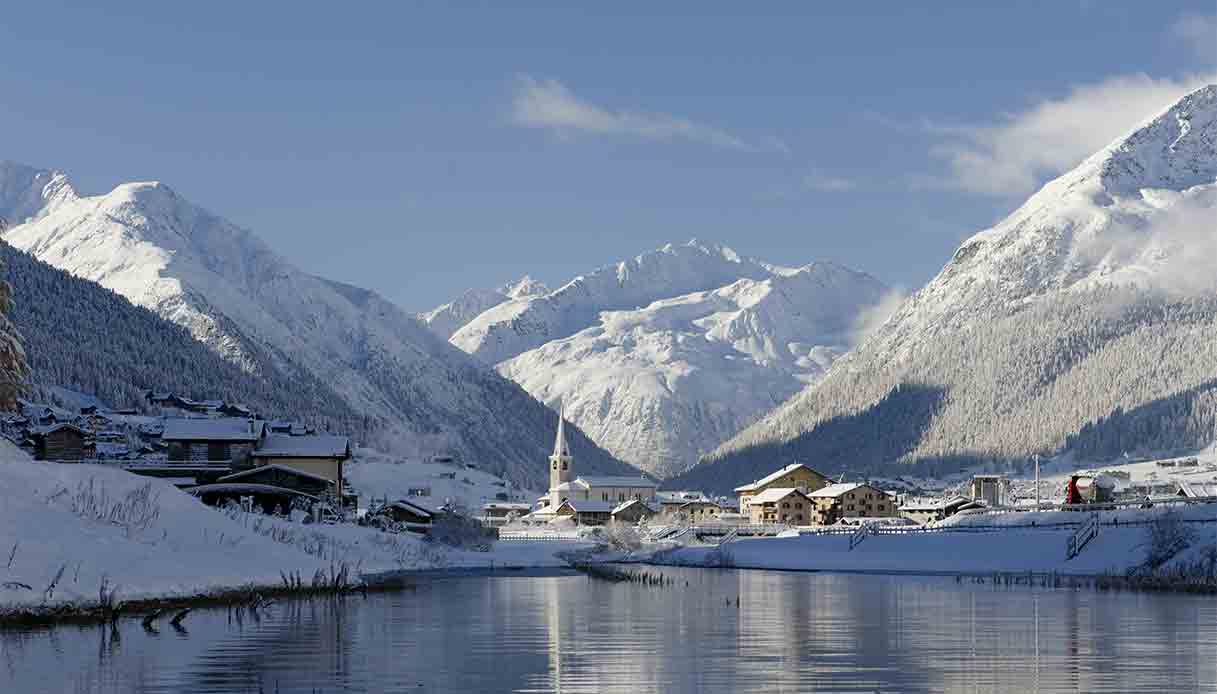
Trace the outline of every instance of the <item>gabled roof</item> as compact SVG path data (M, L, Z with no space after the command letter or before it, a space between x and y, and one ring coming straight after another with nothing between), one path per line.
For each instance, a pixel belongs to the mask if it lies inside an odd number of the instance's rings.
M262 423L244 418L167 418L164 423L164 430L160 438L165 441L222 441L253 442L259 438Z
M70 423L57 423L57 424L35 427L31 428L29 432L30 436L45 436L60 430L72 430L82 435L87 435L87 432L75 425Z
M561 504L558 508L569 507L577 513L602 513L609 514L614 510L616 502L595 501L587 500L567 500Z
M774 482L783 476L791 472L800 468L804 468L821 477L827 479L827 477L806 465L801 463L793 463L782 468L760 479L748 484L735 488L735 492L743 492L754 491Z
M772 503L776 503L793 494L805 497L807 496L796 488L772 488L765 490L749 499L749 505Z
M1217 482L1211 483L1187 482L1180 482L1178 495L1193 498L1217 496Z
M252 455L261 458L350 458L349 438L345 436L329 435L296 436L277 434L267 434Z
M389 503L386 507L397 507L414 514L424 517L429 518L435 515L437 511L425 507L413 502L408 501L403 499L399 499Z
M810 493L809 496L815 498L834 498L863 487L871 489L882 494L887 493L867 483L858 482L856 483L839 483L830 485Z
M627 509L636 504L641 506L649 512L656 515L660 510L648 502L635 499L631 499L621 503L611 510L611 514L615 515Z
M218 482L223 482L237 480L264 474L269 471L277 471L294 476L321 482L332 484L333 481L321 476L287 466L275 464L259 466L252 469L232 474L219 478Z
M656 488L657 484L642 476L581 476L574 481L585 488L600 487L648 488Z
M920 499L908 501L900 507L901 510L908 511L932 511L943 510L969 503L970 500L964 497L958 496L953 497L934 499Z

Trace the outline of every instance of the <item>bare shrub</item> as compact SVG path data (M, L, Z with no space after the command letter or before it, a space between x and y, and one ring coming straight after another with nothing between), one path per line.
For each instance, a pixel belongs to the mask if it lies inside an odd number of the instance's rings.
M1156 570L1180 552L1190 546L1194 536L1193 530L1173 510L1159 515L1146 526L1147 544L1145 567L1151 570Z
M67 494L67 499L70 510L81 518L112 524L122 527L128 536L148 529L160 516L159 493L153 492L151 483L147 483L119 498L111 497L103 484L96 484L92 478L87 481L79 483L74 493ZM50 498L55 499L65 495L66 490L62 490Z
M602 538L609 546L618 551L631 552L639 550L643 544L641 536L635 527L619 523L614 523L605 527L602 533Z
M434 519L427 538L431 541L454 547L483 552L490 550L486 528L478 521L466 516L450 512L445 513Z

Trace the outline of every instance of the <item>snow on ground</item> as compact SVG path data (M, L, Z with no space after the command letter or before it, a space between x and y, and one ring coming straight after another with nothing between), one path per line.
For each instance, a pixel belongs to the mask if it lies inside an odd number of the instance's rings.
M937 573L1048 572L1079 574L1122 573L1144 561L1147 546L1147 526L1130 524L1155 518L1168 510L1156 508L1104 512L1103 522L1119 517L1121 526L1105 526L1074 560L1066 560L1065 547L1074 527L1050 528L1043 526L1064 522L1078 524L1080 514L1075 512L1011 513L959 518L955 524L970 526L967 530L871 535L851 550L849 534L812 535L784 538L739 539L724 548L735 567L801 570ZM1191 548L1174 561L1196 561L1205 547L1217 546L1217 503L1176 509L1182 519L1199 522L1188 523L1195 533ZM714 547L688 547L675 550L663 560L697 565L716 562L718 556ZM1034 517L1037 527L1029 527Z
M574 543L496 542L491 552L462 551L438 545L409 534L395 535L357 526L302 525L263 516L238 514L233 517L208 507L164 481L136 476L118 469L96 465L68 465L34 462L6 441L0 440L0 610L96 601L103 578L118 589L118 600L191 596L251 586L280 586L282 572L298 572L307 583L317 570L328 571L337 563L346 563L362 572L480 567L530 567L563 565L553 553L582 546ZM53 592L47 590L62 569ZM147 503L137 500L146 489Z
M490 473L453 463L409 461L368 448L360 448L355 451L353 460L343 468L348 484L359 492L361 506L365 506L372 498L407 499L429 507L440 507L450 500L462 505L475 515L479 515L483 504L498 500L495 495L506 493L509 501L533 502L541 493L522 489L507 481ZM412 489L429 488L430 496L416 497L410 493Z

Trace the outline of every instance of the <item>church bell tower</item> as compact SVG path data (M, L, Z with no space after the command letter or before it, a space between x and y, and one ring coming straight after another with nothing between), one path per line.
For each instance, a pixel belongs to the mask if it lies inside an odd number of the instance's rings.
M553 452L549 459L550 469L550 489L552 490L562 483L569 482L575 478L573 460L564 432L564 402L560 406L558 427Z

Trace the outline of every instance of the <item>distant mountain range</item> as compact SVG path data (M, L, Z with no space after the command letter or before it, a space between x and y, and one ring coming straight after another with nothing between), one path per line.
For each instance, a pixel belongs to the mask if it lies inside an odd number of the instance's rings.
M662 477L681 473L708 451L822 375L834 360L851 347L866 316L880 304L888 289L875 278L828 262L791 269L743 257L728 248L694 241L681 245L670 245L580 276L551 292L529 283L529 288L471 292L420 317L458 347L487 362L552 407L565 400L566 415L613 455Z
M180 326L215 353L264 384L299 383L283 393L308 394L301 409L316 406L336 420L356 419L358 436L376 445L409 455L454 454L531 488L544 487L546 457L556 429L557 415L514 384L435 336L425 325L373 292L306 274L282 259L252 234L190 203L162 183L126 183L101 196L81 196L63 173L2 162L0 174L0 238L55 267L100 285ZM568 427L571 444L584 472L637 473ZM98 354L97 370L112 369L127 356ZM140 387L164 387L174 378L150 373ZM56 301L56 297L27 295L17 300L35 303ZM107 329L95 321L89 330ZM66 331L87 328L65 324Z
M1104 460L1127 454L1185 449L1211 443L1217 430L1217 87L1210 85L1187 96L1046 186L1002 222L966 240L935 279L911 297L857 350L837 361L824 378L716 449L675 484L722 490L795 459L829 472L890 472L897 463L915 463L941 471L978 463L1020 466L1032 455L1069 453L1080 460Z

